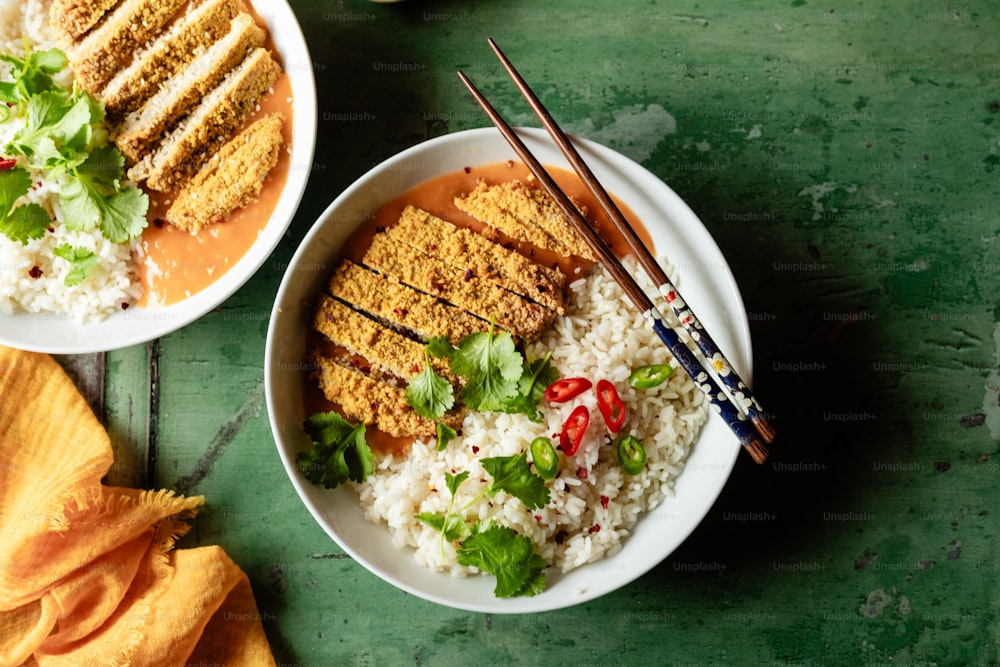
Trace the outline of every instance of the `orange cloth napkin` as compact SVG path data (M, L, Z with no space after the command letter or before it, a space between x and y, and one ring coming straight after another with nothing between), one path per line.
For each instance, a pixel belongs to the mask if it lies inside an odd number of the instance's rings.
M274 665L248 578L218 547L174 550L174 541L189 529L185 520L193 517L204 498L185 498L168 491L144 491L103 486L101 480L114 460L109 437L61 366L49 356L0 347L0 665L185 665Z

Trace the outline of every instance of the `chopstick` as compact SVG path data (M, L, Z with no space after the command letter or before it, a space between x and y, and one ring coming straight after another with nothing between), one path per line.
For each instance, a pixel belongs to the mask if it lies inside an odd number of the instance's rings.
M558 126L540 101L491 37L488 43L534 112L578 175L595 197L658 290L676 318L687 331L700 351L713 367L719 380L744 410L765 442L772 442L776 434L770 420L753 394L718 347L650 251L646 247L613 200L594 175L566 135Z
M649 325L667 347L675 359L707 397L711 405L722 417L742 445L757 463L762 463L767 459L768 451L755 427L720 388L692 352L680 339L677 333L665 323L663 315L619 261L605 241L600 237L512 129L496 111L462 71L458 75L491 120L591 249L625 294L639 310Z

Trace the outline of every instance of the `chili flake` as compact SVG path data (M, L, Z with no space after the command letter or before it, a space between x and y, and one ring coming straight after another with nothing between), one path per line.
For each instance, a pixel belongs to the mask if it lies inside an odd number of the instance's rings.
M43 273L41 269L36 265L29 270L29 276L34 279L38 279L38 278L42 277Z

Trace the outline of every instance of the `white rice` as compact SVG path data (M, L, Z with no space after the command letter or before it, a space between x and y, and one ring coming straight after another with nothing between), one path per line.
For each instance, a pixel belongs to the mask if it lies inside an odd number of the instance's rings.
M543 338L529 347L529 357L538 359L551 350L553 363L564 377L606 378L616 384L628 412L627 422L614 441L629 432L643 442L648 458L645 470L634 477L624 473L591 391L559 407L543 402L544 423L535 423L520 414L470 413L463 422L462 435L438 453L435 442L415 442L407 454L377 458L375 472L362 484L354 484L367 519L387 525L397 546L414 549L417 561L429 568L462 576L477 571L457 564L454 545L443 545L439 532L413 518L418 512L445 513L451 500L444 474L472 473L458 491L453 511L460 511L490 480L480 464L481 458L514 455L527 450L534 437L549 436L557 444L560 427L574 406L585 402L591 409L591 421L584 440L574 457L564 457L558 478L547 483L552 499L542 510L529 510L520 500L502 492L491 498L485 496L461 514L467 522L489 519L532 539L539 554L551 565L567 571L617 553L641 515L671 493L672 483L707 417L706 400L693 381L684 372L676 372L668 382L653 390L635 390L625 382L633 369L646 364L668 363L671 356L606 271L599 269L570 285L569 310ZM635 262L625 261L633 275Z
M0 234L0 314L11 314L21 312L54 314L81 322L101 320L134 302L142 293L137 278L136 260L141 239L125 244L115 244L105 239L98 229L86 232L70 231L64 225L58 196L59 182L43 182L41 172L28 169L37 186L14 204L36 203L46 209L53 218L52 230L42 238L23 245ZM48 0L11 1L0 0L0 49L23 58L26 37L32 50L52 48L55 44L48 27ZM69 261L53 256L52 249L63 244L85 248L97 255L99 264L82 282L71 287L65 286L65 279L71 268ZM0 153L24 123L21 119L13 117L0 125ZM56 76L60 84L69 87L73 83L68 69ZM0 77L8 80L9 64L0 62ZM17 166L27 167L21 158Z

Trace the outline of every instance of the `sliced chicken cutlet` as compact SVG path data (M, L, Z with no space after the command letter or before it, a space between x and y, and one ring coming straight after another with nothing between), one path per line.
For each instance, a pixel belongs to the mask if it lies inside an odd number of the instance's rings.
M329 284L330 294L395 326L406 329L425 339L447 336L456 346L465 336L488 330L488 323L434 297L369 269L345 260L337 268Z
M119 119L127 113L139 110L160 88L166 81L180 73L215 42L230 32L231 22L238 12L237 0L207 0L190 9L171 25L166 32L149 46L136 53L134 60L125 68L116 73L100 93L99 97L104 103L109 117Z
M361 356L382 372L410 381L422 371L426 363L423 345L365 316L339 301L327 296L322 296L318 305L313 326L331 342L345 348L352 353ZM432 367L436 373L454 383L458 381L450 371L445 360L431 358Z
M200 103L160 144L155 153L148 154L128 171L129 178L135 181L146 181L148 188L162 192L168 192L181 186L198 172L217 150L227 142L232 132L250 116L259 100L277 80L281 68L265 48L257 48L214 89Z
M553 200L541 189L528 186L517 180L493 185L481 182L469 193L455 198L454 202L459 209L512 238L558 254L565 257L574 256L596 262L596 257L584 241L567 220Z
M489 281L514 293L532 300L559 314L564 313L563 289L565 278L560 272L533 262L516 252L497 244L470 229L460 227L412 206L406 206L397 224L385 232L391 238L444 261L470 275Z
M197 233L202 227L225 220L233 212L252 202L259 194L269 173L278 162L283 138L282 132L283 120L281 114L270 114L256 121L226 144L178 194L164 216L166 221L191 233Z
M114 142L130 164L136 163L154 147L169 128L223 80L232 69L244 60L251 50L263 46L267 32L258 27L249 14L241 13L232 22L230 31L221 39L215 42L180 73L166 80L155 95L148 100L141 110L126 115Z
M187 0L123 0L104 16L99 24L78 41L61 45L66 52L75 75L83 88L95 96L114 75L129 64L135 51L148 42L170 21Z
M436 435L437 421L421 417L406 403L405 390L385 382L373 379L357 371L345 367L325 357L317 355L312 360L316 367L315 376L325 397L341 409L349 419L362 422L394 437L432 437ZM461 427L464 409L447 412L440 421L458 431Z
M363 263L422 291L445 300L487 321L493 320L499 326L518 336L532 341L555 319L555 313L540 305L508 291L490 282L457 268L442 260L428 255L406 244L395 242L384 233L377 233L363 259Z
M57 40L66 46L79 39L96 25L104 15L108 11L117 4L118 0L54 0L50 6L50 25Z

